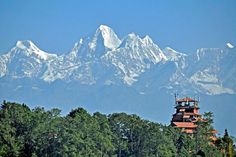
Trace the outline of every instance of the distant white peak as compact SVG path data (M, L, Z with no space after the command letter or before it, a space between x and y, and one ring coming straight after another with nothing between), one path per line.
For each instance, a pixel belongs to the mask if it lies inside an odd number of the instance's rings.
M150 44L154 44L153 43L152 39L148 36L145 36L142 40L144 44L148 44L146 45Z
M128 35L127 37L131 39L135 39L140 37L133 32L129 34Z
M131 33L127 35L123 40L123 42L127 42L128 43L133 42L139 40L141 41L141 38L137 35L135 33Z
M226 43L226 46L231 49L234 48L234 47L235 46L230 43Z
M98 29L102 31L108 31L113 30L111 28L105 25L100 25Z
M140 44L142 43L142 39L137 35L135 33L131 33L129 34L123 38L122 42L120 46L121 47L128 47L126 46L130 47L131 45L131 47L135 45Z
M21 50L25 50L29 53L28 54L32 55L30 54L34 54L40 58L44 60L48 60L46 59L53 57L57 57L57 55L55 54L49 54L39 49L33 42L29 40L24 40L26 41L17 41L16 46L16 48L23 49Z
M16 46L17 47L21 49L29 49L38 48L33 44L34 43L29 40L24 40L26 41L17 41Z
M101 25L96 31L96 32L92 40L93 41L89 43L90 48L94 50L95 50L97 44L98 36L101 34L104 41L104 46L108 48L114 50L112 49L116 49L119 46L121 42L120 40L115 33L110 27L103 25Z

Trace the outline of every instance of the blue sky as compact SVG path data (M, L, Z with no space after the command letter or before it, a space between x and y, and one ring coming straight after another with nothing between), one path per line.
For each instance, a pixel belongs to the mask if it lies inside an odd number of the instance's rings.
M117 1L107 0L71 0L67 1L59 0L26 0L22 1L4 0L0 0L0 54L5 53L11 49L15 44L17 40L31 40L43 50L59 54L69 52L72 48L75 42L79 41L80 38L88 35L94 33L99 25L104 24L110 26L118 35L121 38L129 33L134 32L141 36L149 35L154 41L158 45L162 48L169 46L179 51L187 53L195 52L197 48L204 47L218 47L223 48L226 42L230 42L236 45L236 0L180 0L176 1L164 0L160 1L156 0L121 0Z

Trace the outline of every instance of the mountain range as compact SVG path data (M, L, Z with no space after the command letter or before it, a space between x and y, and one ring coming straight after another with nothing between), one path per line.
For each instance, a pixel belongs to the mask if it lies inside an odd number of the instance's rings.
M48 107L54 107L61 106L64 112L67 112L76 105L83 106L92 111L98 110L107 113L114 111L124 111L141 114L146 118L167 122L171 117L171 112L173 112L173 92L183 96L201 96L205 102L214 105L205 105L203 109L215 111L221 118L217 118L216 125L220 128L224 128L220 123L230 118L223 117L221 111L227 107L231 110L236 108L234 104L236 91L236 53L234 46L227 42L225 49L215 48L200 48L194 53L185 54L168 47L161 49L149 36L141 37L133 32L120 39L111 28L102 24L92 36L80 39L68 53L61 55L46 52L37 47L31 40L17 41L16 45L8 52L0 56L0 99L7 100L20 101L36 105L42 104ZM235 132L236 130L230 122L228 127ZM229 115L234 114L230 110Z

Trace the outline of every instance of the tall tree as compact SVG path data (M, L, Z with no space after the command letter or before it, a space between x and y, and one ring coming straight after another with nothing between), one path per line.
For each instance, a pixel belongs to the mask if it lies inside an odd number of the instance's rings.
M233 142L232 138L229 136L227 129L225 129L225 134L224 132L223 140L225 143L225 151L226 157L233 157L234 153Z

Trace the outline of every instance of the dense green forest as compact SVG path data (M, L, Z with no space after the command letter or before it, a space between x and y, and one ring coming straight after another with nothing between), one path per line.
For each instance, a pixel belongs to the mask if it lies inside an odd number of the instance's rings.
M31 109L26 105L16 103L2 102L0 112L0 157L37 157L35 156L43 157L183 157L202 156L221 157L223 156L232 157L234 148L232 139L228 134L227 129L223 137L219 137L217 141L213 143L210 139L213 121L213 117L212 113L205 113L203 117L209 121L203 123L199 123L196 135L189 135L182 133L178 129L168 126L142 119L138 116L133 114L129 115L125 113L117 113L106 115L97 112L92 115L82 108L73 109L67 116L61 116L59 109L52 109L47 112L44 108L38 107Z

